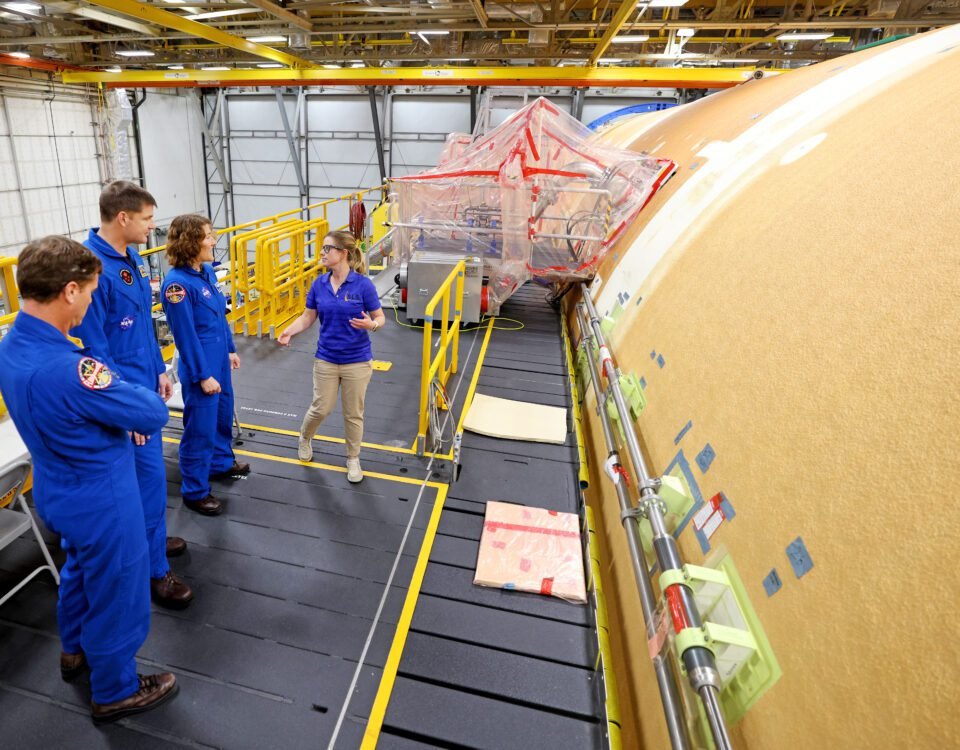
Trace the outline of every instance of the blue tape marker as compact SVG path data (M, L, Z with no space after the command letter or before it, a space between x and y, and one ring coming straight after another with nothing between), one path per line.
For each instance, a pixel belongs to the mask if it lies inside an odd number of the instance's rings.
M786 553L797 578L801 577L809 571L813 566L813 562L801 537L798 536L795 540L788 545L786 549Z
M635 304L638 305L640 304L643 298L641 297L643 296L638 296L638 297Z
M652 350L650 354L650 358L653 359L655 359L657 355L657 354L656 350Z
M646 381L644 377L641 377L639 381L639 382L641 389L645 390L647 385Z
M704 504L703 496L694 477L690 466L682 450L677 454L664 471L664 474L671 474L674 467L678 467L689 488L694 499L693 506L686 516L678 525L676 529L673 533L674 538L678 538L680 534L690 522L694 516Z
M736 515L733 506L723 492L720 492L721 499L720 506L722 512L726 520L732 520Z
M710 551L711 547L709 541L703 531L695 528L695 535L700 545L702 552L706 555Z
M717 455L711 445L708 442L696 457L696 462L702 473L706 473Z
M662 369L665 365L665 361L663 356L662 355L658 355L657 360L656 359L658 366Z
M763 580L763 586L768 596L768 597L772 596L782 588L782 581L774 567Z
M674 441L675 445L678 445L680 441L687 432L692 428L693 425L692 420L685 425L675 438Z

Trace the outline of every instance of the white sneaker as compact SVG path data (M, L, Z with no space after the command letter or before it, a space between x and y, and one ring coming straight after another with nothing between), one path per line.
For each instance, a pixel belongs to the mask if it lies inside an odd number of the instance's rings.
M313 456L312 441L301 438L300 437L298 445L298 457L300 461L307 462L311 461Z
M348 458L346 462L347 476L348 481L352 483L358 483L363 479L363 475L359 460L359 458Z

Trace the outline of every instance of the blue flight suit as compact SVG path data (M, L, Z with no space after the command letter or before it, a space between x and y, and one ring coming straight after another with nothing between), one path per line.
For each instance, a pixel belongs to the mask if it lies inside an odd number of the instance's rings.
M95 227L83 244L94 252L102 262L103 268L93 300L81 325L71 331L71 335L80 338L93 355L129 382L157 391L159 375L166 371L154 330L152 314L152 294L147 267L133 247L128 247L125 258L97 234ZM169 569L166 553L166 504L167 498L166 475L161 434L148 436L145 445L134 447L139 492L143 505L148 547L150 551L150 578L163 578Z
M202 264L199 271L189 267L179 267L170 270L165 277L161 292L161 300L180 358L178 370L184 402L184 430L179 450L182 481L181 494L186 501L198 501L210 494L210 475L229 471L235 460L232 444L234 405L229 354L236 351L226 314L226 299L218 289L214 270L210 264ZM221 393L208 395L203 392L199 382L213 376L221 386Z
M139 687L134 656L148 635L150 612L149 562L143 514L135 471L134 447L127 432L155 433L168 421L168 410L154 388L149 390L124 381L49 324L21 311L9 333L0 342L0 389L15 424L32 457L34 470L34 498L38 513L51 531L59 534L66 557L59 590L58 623L64 652L85 654L91 669L92 699L98 704L112 703L132 695Z

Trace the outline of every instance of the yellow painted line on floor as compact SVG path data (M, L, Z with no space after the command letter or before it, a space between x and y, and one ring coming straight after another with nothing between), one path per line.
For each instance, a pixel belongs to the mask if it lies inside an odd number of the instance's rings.
M346 474L347 470L345 467L314 462L304 462L299 459L258 452L235 449L234 453L238 455L268 460L278 462L321 469ZM409 477L403 477L377 472L364 471L364 476L406 484L429 487L446 491L446 484L431 482ZM163 442L174 444L180 444L180 439L164 436Z
M415 610L427 564L432 548L447 492L447 486L441 485L438 492L417 560L392 643L386 662L361 745L361 750L372 750L376 747L396 677L406 640Z
M269 433L299 437L298 431L247 423L240 423L240 428ZM407 448L363 442L360 447L381 451L415 455L415 448ZM340 444L345 444L345 438L315 435L314 440ZM182 419L182 412L170 409L170 415ZM450 458L436 453L437 458ZM435 455L428 452L425 456L430 457Z

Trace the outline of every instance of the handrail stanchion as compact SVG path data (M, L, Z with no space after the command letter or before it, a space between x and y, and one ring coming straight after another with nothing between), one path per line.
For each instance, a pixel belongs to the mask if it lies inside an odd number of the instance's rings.
M425 453L428 416L429 394L430 385L435 375L445 387L449 375L457 371L460 326L462 318L465 260L460 260L438 289L426 307L424 314L424 339L421 362L420 407L416 447L419 456ZM441 333L439 343L439 353L431 360L434 312L442 301ZM450 365L447 367L447 351L450 347ZM450 304L452 300L454 307L453 316L450 315ZM455 291L452 295L454 283L456 282Z

